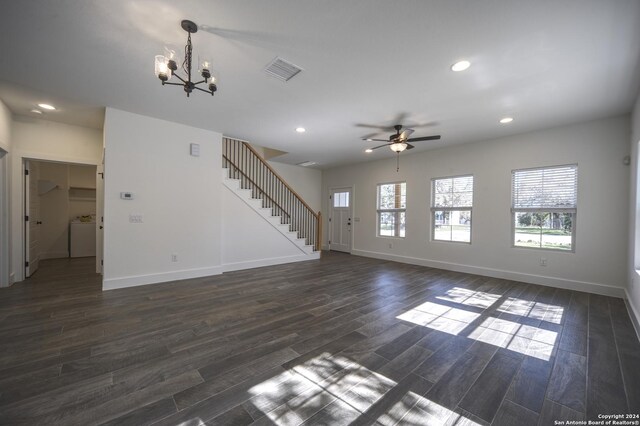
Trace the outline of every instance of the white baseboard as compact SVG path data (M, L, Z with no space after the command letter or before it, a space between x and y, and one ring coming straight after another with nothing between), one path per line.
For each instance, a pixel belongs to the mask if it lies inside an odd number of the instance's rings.
M579 291L621 298L625 298L625 289L621 287L612 286L605 284L565 279L498 269L481 267L426 259L403 256L371 251L359 250L354 249L351 254L368 257L435 268L479 275L516 281Z
M200 268L152 274L142 275L105 279L103 279L103 291L137 286L172 281L188 279L214 275L218 275L222 273L222 267L218 266L212 267Z
M45 252L40 254L40 258L41 260L46 259L50 259L65 258L69 257L69 252L67 251L53 251L51 252Z
M634 304L632 299L629 294L625 288L626 298L626 303L633 326L639 339L640 339L640 310Z
M264 259L245 261L240 262L228 263L222 265L223 272L227 272L269 266L303 261L316 260L320 258L320 252L315 252L311 254L304 254Z

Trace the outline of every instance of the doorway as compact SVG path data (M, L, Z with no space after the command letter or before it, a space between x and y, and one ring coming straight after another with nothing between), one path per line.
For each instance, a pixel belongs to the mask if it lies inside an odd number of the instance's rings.
M353 189L350 187L344 187L342 188L334 188L330 189L329 243L329 250L351 253L352 247L352 229L353 207Z
M24 159L24 236L25 278L31 277L36 273L41 262L50 259L96 258L97 214L96 194L97 190L97 169L95 165L89 165Z
M8 153L0 148L0 288L10 286L10 259L9 255L10 249L9 235L10 223L9 219L10 215L9 204L9 180Z

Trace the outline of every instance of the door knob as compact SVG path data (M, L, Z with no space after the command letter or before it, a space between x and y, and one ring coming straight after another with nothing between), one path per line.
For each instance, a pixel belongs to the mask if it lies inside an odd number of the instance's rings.
M103 229L103 226L99 226L99 229Z
M42 222L40 221L36 221L37 226L38 225L42 224Z

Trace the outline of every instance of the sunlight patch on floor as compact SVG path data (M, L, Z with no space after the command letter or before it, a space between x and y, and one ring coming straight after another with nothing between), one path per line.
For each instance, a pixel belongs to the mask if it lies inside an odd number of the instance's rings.
M178 426L206 426L206 424L203 420L199 418L194 418L196 419L191 419L184 422L178 424Z
M449 306L450 302L469 305L477 308L482 304L486 309L501 298L497 295L458 288L452 288L444 296L436 297L443 303L426 302L396 317L398 319L454 335L460 335L533 357L548 361L552 355L558 337L556 332L526 323L522 324L516 321L501 318L489 317L480 324L473 324L481 315L475 308L462 309ZM565 309L559 306L509 297L496 310L513 320L513 316L560 324ZM538 321L533 322L538 326Z
M542 320L556 324L560 324L562 320L564 309L562 306L554 305L514 298L510 297L502 303L497 311L534 319Z
M398 383L344 356L323 353L249 389L249 394L253 395L245 405L251 405L252 409L261 411L273 424L280 426L298 424L306 421L325 408L321 422L331 424L344 422L348 418L352 420L361 416L376 403L383 404L386 408L374 419L384 425L393 425L400 421L407 424L425 424L425 418L443 423L450 418L455 422L460 415L410 391L396 396L396 400L384 401L385 397Z
M557 338L556 332L497 318L488 318L483 323L470 333L467 337L510 350L543 360L548 361L552 355Z
M396 317L401 320L407 321L415 324L428 327L440 331L455 335L459 333L478 317L480 314L431 302L426 302Z
M478 291L471 290L463 288L455 287L447 291L446 291L444 295L435 297L438 299L462 304L470 306L473 306L485 309L494 304L502 295Z

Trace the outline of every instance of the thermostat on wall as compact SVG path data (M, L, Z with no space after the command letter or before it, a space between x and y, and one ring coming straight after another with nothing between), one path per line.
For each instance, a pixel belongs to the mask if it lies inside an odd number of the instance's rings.
M131 192L121 192L120 194L120 198L126 200L133 200L134 198L134 194Z

